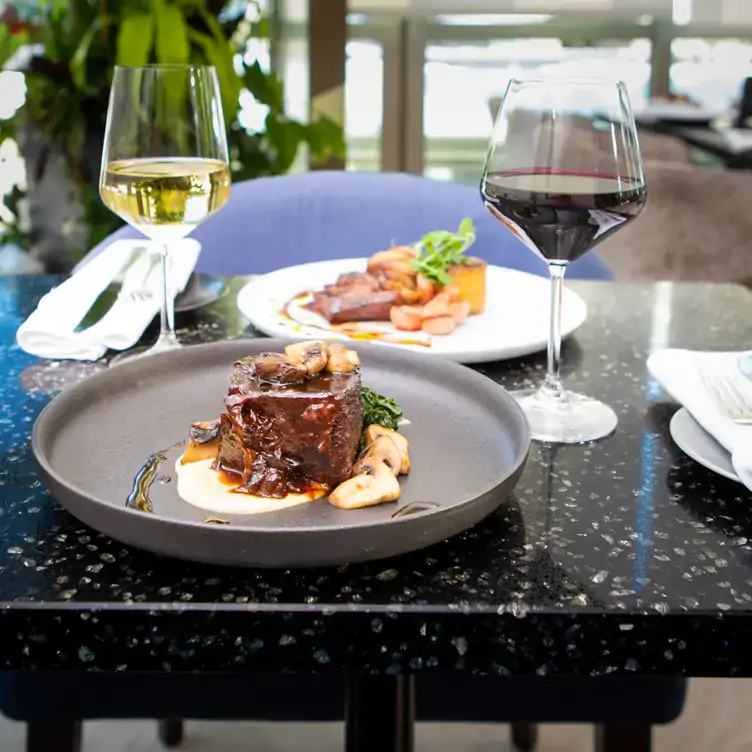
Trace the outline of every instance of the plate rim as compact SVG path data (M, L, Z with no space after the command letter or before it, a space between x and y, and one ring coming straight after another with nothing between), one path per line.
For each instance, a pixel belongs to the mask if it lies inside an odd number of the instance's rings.
M525 346L518 352L503 355L497 347L494 351L488 350L474 350L465 348L456 352L438 352L427 347L425 352L419 351L410 346L384 342L372 343L380 347L387 346L391 349L424 354L432 358L436 358L463 364L471 364L518 358L541 352L547 347L547 337L542 342ZM296 338L292 335L288 336L282 333L276 326L270 334L271 327L264 328L247 315L242 302L250 295L250 290L270 277L279 276L292 270L329 265L365 265L368 259L364 257L350 257L342 259L326 259L281 267L265 274L259 275L245 283L237 293L235 303L239 311L256 329L273 338ZM569 287L564 287L564 295L572 300L578 309L578 314L574 319L575 323L570 327L562 327L562 340L567 339L582 327L589 315L588 305L583 297ZM488 268L507 274L518 275L546 284L548 280L545 277L517 269L492 264L488 264Z
M145 513L125 506L119 507L96 496L65 479L53 468L41 447L43 427L54 419L55 411L63 409L68 401L76 399L79 387L84 384L95 390L99 382L106 379L111 368L91 376L54 397L40 412L33 425L30 442L35 459L43 476L91 503L104 507L117 513L136 515L146 525L176 525L198 530L220 530L227 534L310 535L312 528L296 527L234 525L230 526L216 526L201 522ZM465 498L450 505L427 510L396 519L377 520L356 526L358 531L381 527L386 523L402 523L448 513L487 496L519 473L526 463L531 447L531 437L528 423L523 411L505 388L477 371L445 359L440 368L459 369L470 372L477 383L490 383L497 387L501 397L517 415L522 432L520 450L504 476L493 485L484 489L470 499ZM186 350L201 352L213 349L236 347L243 341L238 339L191 345ZM181 356L184 350L153 354L144 357L163 360ZM342 529L342 524L315 526L316 533L329 534ZM119 369L130 369L143 362L143 357L121 363L113 367ZM419 353L398 350L394 353L397 358L422 359ZM370 343L357 343L353 349L379 352L378 346ZM257 337L246 340L283 344L286 340L277 338ZM52 494L58 504L67 508Z
M228 295L230 291L230 285L226 276L224 275L203 273L194 271L189 278L186 288L175 296L174 300L175 306L175 314L185 314L200 310L205 307L218 302ZM193 277L200 278L205 278L215 280L220 280L222 284L221 290L215 295L202 302L197 305L186 306L178 305L178 300L185 292Z
M699 430L710 436L700 424L695 419L686 407L680 405L680 408L675 412L670 421L669 428L670 435L677 446L684 454L708 470L728 479L744 485L741 480L735 473L730 473L716 465L710 465L703 457L693 450L687 450L686 443L677 438L676 433L681 422L688 419L692 421Z

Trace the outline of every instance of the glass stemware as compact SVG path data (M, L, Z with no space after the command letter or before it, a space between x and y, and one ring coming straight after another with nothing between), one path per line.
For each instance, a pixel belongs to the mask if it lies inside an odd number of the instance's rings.
M561 341L561 315L563 280L568 265L633 220L643 209L647 196L636 128L626 88L622 83L597 80L510 80L495 123L481 183L481 197L489 211L548 264L551 282L550 319L546 377L540 388L513 393L527 416L534 440L565 443L581 443L608 436L617 426L617 416L610 407L590 397L565 391L560 379Z
M137 348L117 357L113 361L137 355L180 348L174 329L174 295L168 275L170 253L180 253L178 243L209 216L223 207L229 198L231 184L227 141L216 70L211 66L191 65L149 65L141 67L116 67L110 95L100 177L100 196L107 207L160 246L162 274L160 289L161 309L159 338L151 348Z

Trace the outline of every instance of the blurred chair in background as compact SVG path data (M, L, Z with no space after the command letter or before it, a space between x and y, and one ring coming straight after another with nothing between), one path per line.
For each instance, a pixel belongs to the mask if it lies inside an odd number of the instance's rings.
M599 251L619 279L732 282L746 282L752 277L749 244L752 233L752 214L749 209L749 198L752 187L752 174L746 171L678 164L645 162L648 202L640 219L599 247Z
M449 182L435 181L407 174L331 172L324 171L254 180L234 185L229 203L222 211L205 222L190 236L201 242L203 248L196 270L204 273L226 275L263 274L282 267L322 260L364 257L395 244L415 243L426 233L438 229L456 230L463 218L472 217L478 236L471 253L493 264L545 276L548 272L545 263L537 258L508 230L484 208L478 189ZM570 277L584 279L611 279L612 275L596 255L590 254L571 266ZM124 226L89 253L87 260L117 239L142 237L136 230Z
M735 119L734 126L738 128L744 128L749 127L748 121L752 116L752 77L747 77L742 88L742 94L737 114Z

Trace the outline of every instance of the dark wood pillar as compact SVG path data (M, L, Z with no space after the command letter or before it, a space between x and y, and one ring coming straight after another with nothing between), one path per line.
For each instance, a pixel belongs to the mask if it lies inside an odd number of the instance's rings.
M321 116L327 117L339 125L344 126L345 49L347 38L347 0L308 0L309 79L310 93L310 110L311 122ZM345 160L332 158L323 163L315 163L311 160L311 169L345 169Z

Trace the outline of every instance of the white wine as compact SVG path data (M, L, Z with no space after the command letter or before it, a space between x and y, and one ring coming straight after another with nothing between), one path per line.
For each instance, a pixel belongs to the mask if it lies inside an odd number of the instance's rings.
M178 240L187 235L210 215L223 207L229 198L231 185L229 166L219 160L195 158L145 158L110 162L104 169L100 183L100 194L105 205L123 219L153 240L166 243Z

